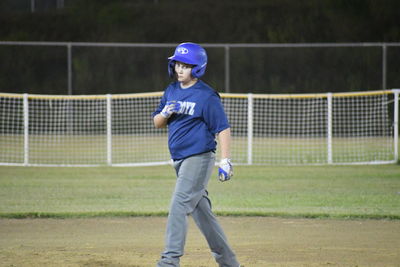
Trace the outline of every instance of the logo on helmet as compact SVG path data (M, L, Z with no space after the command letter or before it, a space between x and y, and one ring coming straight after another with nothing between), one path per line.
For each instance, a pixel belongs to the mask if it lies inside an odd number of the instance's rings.
M183 55L186 54L188 54L189 50L186 48L182 47L178 47L177 50L177 52Z

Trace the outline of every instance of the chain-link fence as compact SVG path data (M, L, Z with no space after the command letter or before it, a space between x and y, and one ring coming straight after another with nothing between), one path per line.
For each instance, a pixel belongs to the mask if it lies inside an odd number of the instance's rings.
M232 129L232 157L237 164L283 165L344 164L367 164L396 163L399 158L398 126L399 98L400 89L342 93L310 94L220 94ZM156 129L150 115L158 105L162 92L132 94L72 96L20 94L0 93L0 165L25 165L86 166L109 165L116 166L155 165L169 163L170 158L167 147L167 129Z

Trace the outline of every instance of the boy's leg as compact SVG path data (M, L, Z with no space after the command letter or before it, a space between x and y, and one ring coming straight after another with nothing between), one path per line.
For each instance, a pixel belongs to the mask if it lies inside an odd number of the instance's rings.
M180 257L183 255L186 236L188 226L187 225L187 216L185 212L177 213L177 209L175 207L174 211L170 211L168 217L166 231L165 240L166 246L165 250L162 254L162 256L157 265L157 267L169 267L173 266L175 267L179 267Z
M238 267L240 266L233 251L230 247L227 240L222 228L218 222L215 216L211 210L211 205L209 200L207 197L203 197L196 208L193 212L192 215L197 225L207 240L208 243L214 257L220 267Z
M206 193L205 188L214 165L214 161L215 157L214 153L210 152L188 158L174 163L177 175L177 181L171 202L166 231L166 245L165 250L162 254L162 257L157 266L161 267L168 266L179 266L179 258L183 255L187 229L187 217L195 208L200 200Z

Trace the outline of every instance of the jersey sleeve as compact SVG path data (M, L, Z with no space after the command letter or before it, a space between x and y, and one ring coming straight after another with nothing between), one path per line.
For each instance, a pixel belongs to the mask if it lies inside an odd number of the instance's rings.
M214 94L209 97L205 103L205 105L203 111L203 118L209 129L212 134L215 134L220 132L230 127L227 117L225 112L220 98L217 94Z

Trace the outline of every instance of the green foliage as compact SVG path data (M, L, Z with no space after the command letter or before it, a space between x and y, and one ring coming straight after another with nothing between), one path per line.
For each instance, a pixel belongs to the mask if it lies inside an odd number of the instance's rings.
M330 0L326 1L307 0L297 1L258 0L252 1L227 0L213 1L193 1L171 0L154 1L122 0L116 1L70 0L65 2L65 9L47 9L31 14L29 8L14 4L18 1L3 1L1 5L1 21L0 40L23 40L115 42L176 42L180 40L190 40L198 42L238 43L243 42L325 42L398 41L400 37L396 11L400 9L400 3L395 0L387 0L378 2L373 0L363 1Z

